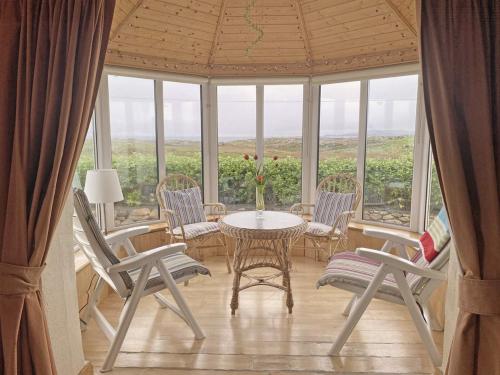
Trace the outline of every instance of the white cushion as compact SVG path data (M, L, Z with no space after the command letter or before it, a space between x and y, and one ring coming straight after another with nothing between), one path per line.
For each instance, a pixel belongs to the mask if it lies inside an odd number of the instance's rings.
M219 232L219 228L218 223L214 222L202 222L198 223L195 223L184 225L185 239L192 239L198 237L202 235ZM180 227L178 227L173 230L174 235L182 235L182 231Z
M327 236L332 229L332 227L322 223L316 222L309 222L306 230L306 234L312 235L315 236Z

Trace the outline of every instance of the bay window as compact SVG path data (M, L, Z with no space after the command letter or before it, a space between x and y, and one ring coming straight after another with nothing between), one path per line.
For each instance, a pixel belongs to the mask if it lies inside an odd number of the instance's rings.
M294 202L312 202L317 184L326 176L342 173L349 174L362 185L363 196L354 220L382 225L405 227L413 231L422 230L427 220L437 213L442 204L434 166L429 169L428 144L427 136L422 137L425 126L419 88L419 78L414 67L370 71L312 78L230 79L212 80L106 67L96 106L96 114L86 139L75 177L83 187L86 170L94 167L117 168L125 200L106 206L105 218L110 228L160 220L155 190L158 181L168 174L179 173L193 178L200 186L207 202L218 201L225 204L230 211L255 209L254 155L264 162L267 181L264 196L267 210L287 210ZM250 160L243 160L243 154L249 154Z

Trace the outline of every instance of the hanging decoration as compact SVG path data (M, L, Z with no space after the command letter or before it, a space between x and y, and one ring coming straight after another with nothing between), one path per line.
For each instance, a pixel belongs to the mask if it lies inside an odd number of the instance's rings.
M246 55L249 56L251 52L254 48L263 38L264 33L262 29L259 26L252 18L251 14L252 12L255 8L256 0L249 0L249 1L246 7L244 18L248 25L257 33L257 37L246 49Z

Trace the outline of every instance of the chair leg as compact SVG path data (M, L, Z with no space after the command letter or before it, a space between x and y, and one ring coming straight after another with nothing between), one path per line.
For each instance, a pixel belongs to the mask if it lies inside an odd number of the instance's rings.
M344 316L349 316L351 311L352 311L356 303L357 297L357 295L353 295L353 296L346 307L345 308L342 314Z
M116 334L100 371L105 372L111 371L115 362L117 356L122 345L131 322L146 285L146 284L153 265L147 264L142 269L135 285L132 294L127 300L121 315L119 325Z
M96 307L103 285L104 287L104 280L99 275L96 285L88 303L88 304L81 315L81 319L84 323L84 330L86 330L88 324L91 317L92 310L95 305Z
M443 331L444 328L442 324L437 320L435 315L433 312L426 304L422 304L421 307L426 321L432 331Z
M196 339L201 339L206 338L201 328L194 317L191 311L184 298L180 292L174 280L169 272L166 268L161 259L156 265L159 272L167 287L170 291L176 303L183 315L188 324L192 329Z
M381 265L377 271L373 279L362 296L359 299L356 303L354 308L350 313L348 318L345 324L335 342L329 352L329 355L334 356L338 355L361 317L383 281L388 273L386 265Z
M414 322L418 332L430 356L433 363L436 367L440 366L442 362L442 358L438 351L433 339L430 331L415 300L406 280L405 276L401 270L395 270L393 273L406 305Z

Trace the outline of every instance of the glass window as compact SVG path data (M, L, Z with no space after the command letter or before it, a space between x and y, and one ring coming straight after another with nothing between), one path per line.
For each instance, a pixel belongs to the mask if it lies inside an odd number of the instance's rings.
M171 82L163 82L164 128L164 145L166 164L166 174L179 173L191 177L202 187L202 138L201 134L202 130L201 109L201 90L200 85L196 84Z
M94 135L95 131L95 113L92 114L91 120L85 139L81 153L77 164L76 171L75 175L73 179L73 187L77 187L83 189L85 186L86 174L88 170L96 169L95 139Z
M115 226L126 225L159 218L158 208L155 196L155 191L158 179L157 166L155 114L154 80L110 75L109 80L109 99L112 154L112 167L117 169L125 201L115 203Z
M255 208L255 189L253 165L251 161L244 161L243 154L254 155L256 151L256 86L218 86L217 91L218 115L218 192L219 202L226 204L229 211L251 209Z
M428 179L428 194L426 226L435 218L444 204L439 182L439 180L435 163L431 152L431 157L430 170Z
M357 157L359 136L360 81L321 85L320 113L318 176L317 182L320 183L325 177L342 173L350 174L355 179L357 174Z
M368 114L367 119L367 140L366 144L363 219L398 225L409 226L412 188L414 139L416 118L416 105L418 81L418 75L404 76L369 80Z
M303 85L265 85L264 90L264 162L265 174L267 178L265 195L266 210L288 210L291 205L301 201L302 175L302 134L303 112ZM276 156L278 160L273 160Z

